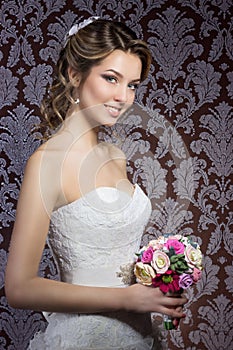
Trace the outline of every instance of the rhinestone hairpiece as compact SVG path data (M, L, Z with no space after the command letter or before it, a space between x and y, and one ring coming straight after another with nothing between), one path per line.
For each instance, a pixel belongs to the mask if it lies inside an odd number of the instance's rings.
M69 38L74 35L81 29L85 27L91 23L99 19L101 17L93 16L89 18L84 20L81 22L72 26L68 33L66 34L65 38L65 42L64 47L65 47L67 43Z

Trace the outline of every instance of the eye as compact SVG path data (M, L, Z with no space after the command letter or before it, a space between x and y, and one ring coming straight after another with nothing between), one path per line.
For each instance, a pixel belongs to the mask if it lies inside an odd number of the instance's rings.
M129 89L134 90L135 90L139 87L139 83L131 83L128 85Z
M107 82L112 83L117 83L117 81L118 81L116 77L112 75L102 75L102 76Z

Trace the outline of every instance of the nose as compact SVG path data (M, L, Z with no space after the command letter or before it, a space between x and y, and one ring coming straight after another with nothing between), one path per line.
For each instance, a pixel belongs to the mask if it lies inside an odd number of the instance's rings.
M117 87L115 91L115 95L114 97L115 101L124 103L128 102L129 95L128 97L129 92L128 85L127 87L121 85L117 86Z

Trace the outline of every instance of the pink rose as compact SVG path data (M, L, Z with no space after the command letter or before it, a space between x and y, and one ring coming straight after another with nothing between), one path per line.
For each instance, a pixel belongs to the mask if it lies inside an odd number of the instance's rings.
M194 266L192 277L194 282L196 283L201 277L202 272L198 269L195 267Z
M184 252L184 248L185 250L184 244L175 239L168 239L166 243L165 242L165 247L169 250L171 248L173 248L174 249L176 254L183 254Z
M142 255L141 260L144 263L150 263L152 261L153 255L154 251L153 253L153 249L154 248L150 247L148 249L144 251Z
M179 276L179 284L180 288L185 289L189 288L193 283L193 279L191 275L189 274L185 274L185 273Z
M155 269L158 274L162 274L166 272L168 269L170 265L170 261L169 258L166 253L165 253L161 251L155 251L153 255L153 259L151 262L152 267Z

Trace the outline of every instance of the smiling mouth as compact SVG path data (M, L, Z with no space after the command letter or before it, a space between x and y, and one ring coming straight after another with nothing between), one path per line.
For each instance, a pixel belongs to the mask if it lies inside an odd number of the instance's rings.
M106 109L107 109L111 116L113 116L115 118L119 116L122 110L122 108L119 108L109 105L106 104L104 105Z

